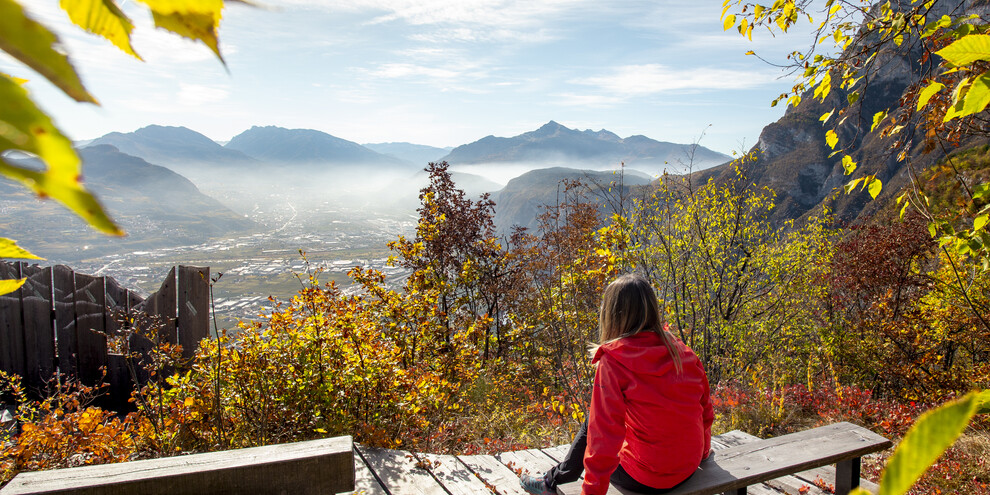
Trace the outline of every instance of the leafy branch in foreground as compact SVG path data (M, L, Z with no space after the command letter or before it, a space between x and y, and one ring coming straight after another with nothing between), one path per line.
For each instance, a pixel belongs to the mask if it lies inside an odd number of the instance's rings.
M26 81L0 72L0 174L18 182L42 198L49 197L61 203L96 229L111 235L125 234L82 183L81 162L70 141L35 103L24 88ZM98 104L96 98L86 89L55 34L45 26L33 20L16 0L0 0L0 48L7 53L49 81L75 101ZM150 10L156 26L185 37L203 42L223 61L218 47L217 30L224 5L224 0L139 0ZM113 0L61 0L60 5L74 24L91 33L105 38L123 51L140 59L129 42L134 25ZM9 151L20 151L39 158L46 166L43 170L21 166L5 158ZM39 259L27 251L11 252L2 248L0 257ZM0 295L15 290L20 286L16 281L0 280ZM7 239L0 239L5 246L14 242Z

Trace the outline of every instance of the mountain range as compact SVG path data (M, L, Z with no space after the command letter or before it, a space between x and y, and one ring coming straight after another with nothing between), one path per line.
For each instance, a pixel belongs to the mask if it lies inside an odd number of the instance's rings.
M151 164L140 158L123 153L112 145L91 145L80 150L88 189L97 196L110 215L127 233L127 237L117 238L98 233L54 201L39 201L25 189L6 181L0 181L0 210L13 207L18 213L4 218L3 229L17 233L17 239L48 257L61 261L71 261L127 251L201 243L212 238L251 231L257 227L254 222L232 211L214 199L204 194L189 180L167 168ZM20 166L37 167L37 163L30 160L15 160Z
M623 163L629 168L642 171L651 175L657 175L666 170L672 173L681 173L691 170L699 170L730 161L731 157L697 145L678 144L658 141L639 135L622 138L611 132L603 129L598 131L569 129L553 120L538 129L508 138L488 136L472 143L456 147L442 159L453 165L494 165L504 163L526 163L562 166L573 168L614 169Z

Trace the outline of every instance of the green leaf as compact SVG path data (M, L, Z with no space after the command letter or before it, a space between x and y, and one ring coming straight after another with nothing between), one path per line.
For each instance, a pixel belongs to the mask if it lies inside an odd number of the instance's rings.
M990 182L986 182L975 185L973 189L973 200L982 199L990 196Z
M211 49L222 62L224 62L219 50L217 32L224 4L222 0L139 0L151 9L156 26L191 39L201 41Z
M842 165L844 169L844 175L851 175L855 171L857 167L857 163L853 161L849 155L845 155L842 159Z
M858 91L856 92L852 92L847 95L847 100L850 106L854 104L859 100L860 96Z
M891 457L882 476L878 495L901 495L906 493L915 482L962 433L979 407L981 395L974 392L923 414L906 434Z
M872 198L876 199L882 189L882 181L879 179L874 178L874 179L870 181L868 187L868 191Z
M0 238L0 258L13 259L43 259L16 245L16 242L10 239Z
M962 102L961 109L957 106L953 108L952 118L957 118L978 113L984 110L990 102L990 72L985 72L973 80L969 87L961 94Z
M40 196L48 196L60 202L81 217L94 228L110 234L123 235L122 230L116 226L96 200L80 183L81 167L80 160L71 143L53 124L49 118L31 101L24 89L9 78L0 76L0 100L3 110L0 114L0 153L12 149L21 150L36 155L47 164L47 169L43 171L19 167L0 159L0 174L21 182Z
M988 215L980 215L974 218L974 225L973 230L978 231L984 228L988 222Z
M134 27L130 20L118 7L112 0L60 0L60 6L68 15L71 21L89 32L103 37L126 53L131 55L138 59L143 60L132 48L130 36Z
M942 57L947 62L955 66L960 66L972 64L973 62L990 60L990 35L974 34L967 34L944 48L935 53Z
M0 48L41 74L71 97L77 101L97 103L96 99L85 89L78 75L65 54L61 52L58 39L51 31L28 17L21 6L12 0L0 0Z
M976 414L985 414L990 413L990 390L985 390L980 392L977 398L978 405Z
M917 109L919 111L928 103L933 96L944 88L944 84L936 82L932 82L919 93Z
M830 130L826 132L826 142L831 149L834 149L838 142L838 138L837 134L834 130Z
M0 280L0 295L8 294L17 290L27 281L26 277L21 279L8 279Z
M873 118L873 122L871 128L871 132L873 132L887 116L887 111L881 111L874 114Z

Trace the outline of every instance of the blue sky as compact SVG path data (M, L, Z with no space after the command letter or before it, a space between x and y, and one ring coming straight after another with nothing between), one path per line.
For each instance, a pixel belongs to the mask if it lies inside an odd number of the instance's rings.
M700 144L725 153L753 146L762 127L782 116L783 107L770 108L770 100L793 84L791 78L744 52L751 50L778 61L785 53L809 41L797 34L775 39L765 32L748 42L734 31L722 32L719 1L453 0L266 0L262 9L231 3L225 11L219 34L229 73L207 48L154 28L145 9L131 1L119 3L135 22L134 46L147 62L139 62L105 42L70 25L54 1L24 2L37 19L56 29L89 90L102 102L100 107L72 102L39 77L2 54L0 70L30 80L29 91L72 139L91 139L112 131L128 132L149 124L185 126L218 140L227 140L255 124L317 129L359 143L401 141L438 146L457 146L489 135L510 136L534 129L552 119L571 128L608 129L623 137L638 134L665 141L691 143L703 135Z

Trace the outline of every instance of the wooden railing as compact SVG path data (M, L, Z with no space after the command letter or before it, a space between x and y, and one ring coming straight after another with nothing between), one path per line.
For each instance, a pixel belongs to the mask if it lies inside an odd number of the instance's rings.
M114 279L75 273L71 268L60 265L49 267L0 261L0 279L27 278L26 282L18 291L0 297L0 370L20 376L29 393L38 397L50 390L56 373L92 386L104 381L109 385L109 397L104 404L119 410L125 407L134 385L148 379L141 366L156 341L182 344L184 358L192 357L200 340L209 335L209 268L184 266L172 268L158 290L146 299L120 286ZM120 330L128 324L127 315L140 314L155 322L156 336L143 336ZM124 355L120 349L129 349L134 356Z

